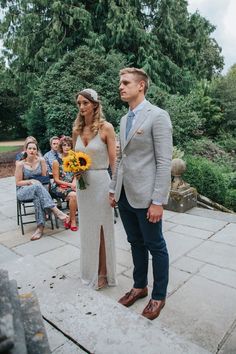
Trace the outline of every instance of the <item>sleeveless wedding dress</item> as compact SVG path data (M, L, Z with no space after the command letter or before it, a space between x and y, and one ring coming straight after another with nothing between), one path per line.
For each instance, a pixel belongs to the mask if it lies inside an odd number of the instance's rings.
M87 285L96 289L98 285L99 252L100 242L100 231L103 227L104 234L106 257L107 276L108 286L116 286L116 261L115 250L114 227L114 215L113 208L110 207L108 198L109 192L110 177L108 171L109 159L108 157L107 146L102 140L99 133L85 146L79 135L75 146L75 151L81 151L87 154L91 157L92 163L90 169L83 174L86 185L86 190L81 190L77 189L79 214L80 250L80 269L82 282Z

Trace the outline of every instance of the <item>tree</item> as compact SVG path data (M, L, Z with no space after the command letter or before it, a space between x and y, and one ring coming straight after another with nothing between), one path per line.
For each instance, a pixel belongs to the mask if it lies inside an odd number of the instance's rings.
M0 125L0 139L5 139L3 140L9 139L16 138L24 136L24 130L22 126L22 121L20 116L22 112L22 105L19 96L12 86L13 79L10 71L5 68L3 62L0 62L0 118L1 116Z
M50 68L42 81L36 93L29 112L25 115L25 119L32 135L38 138L43 150L48 141L49 137L62 134L71 135L73 121L75 120L78 111L75 102L75 94L85 88L91 87L98 92L102 102L106 118L116 127L119 125L119 120L126 110L120 100L118 93L118 70L126 65L125 59L123 56L112 51L106 55L95 51L91 51L89 47L83 46L73 52L67 54L57 63Z
M220 55L220 48L211 40L210 35L214 29L209 22L197 14L189 16L187 9L187 1L183 0L129 0L104 0L86 1L72 0L68 1L56 0L3 0L1 5L5 10L5 16L1 25L1 31L6 49L5 54L9 61L9 65L15 69L19 75L27 80L33 80L35 75L40 76L45 73L48 68L66 53L86 44L107 53L113 48L125 55L129 64L145 68L155 84L172 92L188 93L197 78L211 78L214 73L222 68L222 59Z
M220 106L224 117L221 127L224 131L229 133L236 137L236 64L234 64L229 71L226 76L216 79L213 83L212 96L217 102Z

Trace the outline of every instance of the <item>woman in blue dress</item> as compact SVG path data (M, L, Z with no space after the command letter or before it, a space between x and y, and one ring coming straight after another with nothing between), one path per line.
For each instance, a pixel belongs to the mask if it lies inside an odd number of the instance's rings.
M18 162L16 166L15 174L16 186L16 190L17 198L22 201L29 200L33 200L35 211L37 227L30 240L37 240L42 237L45 223L45 210L49 209L53 212L56 217L65 222L68 218L66 214L59 210L56 206L47 190L37 178L40 176L46 176L47 172L46 162L43 158L38 156L38 146L36 142L29 142L26 146L26 156L23 160Z

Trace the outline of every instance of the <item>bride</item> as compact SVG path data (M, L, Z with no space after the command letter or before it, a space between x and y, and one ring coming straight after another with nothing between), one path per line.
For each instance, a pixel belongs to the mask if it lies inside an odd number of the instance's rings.
M115 160L116 156L116 143L115 134L113 126L104 119L100 102L98 98L97 92L91 89L85 89L76 95L76 99L79 109L79 113L74 123L73 132L73 145L76 151L81 151L87 154L91 157L92 163L91 168L84 174L87 184L85 191L77 188L78 198L80 203L79 210L79 217L81 250L80 255L81 277L84 284L97 289L116 285L116 261L115 250L114 229L113 210L109 204L109 189L110 177L108 171L108 165L114 171Z

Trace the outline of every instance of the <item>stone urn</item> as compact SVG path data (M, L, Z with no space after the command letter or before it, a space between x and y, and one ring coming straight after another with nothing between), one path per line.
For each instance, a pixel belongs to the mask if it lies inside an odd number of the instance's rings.
M171 189L174 190L182 188L190 187L188 186L190 185L183 181L182 176L186 169L186 165L185 161L180 158L174 158L172 161L171 166L171 170L172 180Z
M166 205L165 209L177 212L184 212L196 206L197 204L197 193L196 189L192 187L187 183L183 180L182 175L185 171L187 167L185 162L180 158L173 158L171 166L171 173L172 177L171 188L169 196L168 204Z

